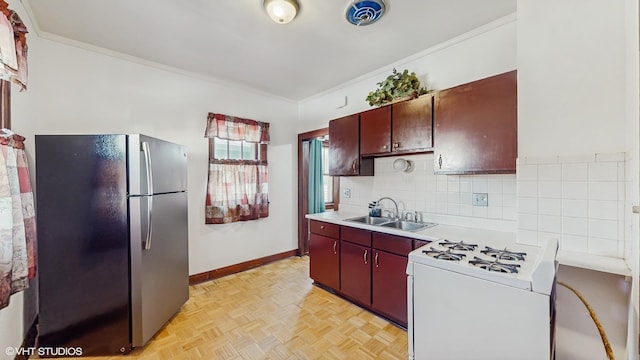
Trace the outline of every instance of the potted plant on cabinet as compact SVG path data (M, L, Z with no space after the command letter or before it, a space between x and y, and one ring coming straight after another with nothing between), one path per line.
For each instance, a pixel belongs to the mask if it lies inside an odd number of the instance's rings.
M428 92L426 87L422 87L418 78L414 72L409 73L407 69L399 73L394 67L392 74L381 82L377 83L378 89L369 93L366 99L371 106L381 106L392 102L396 102L415 98Z

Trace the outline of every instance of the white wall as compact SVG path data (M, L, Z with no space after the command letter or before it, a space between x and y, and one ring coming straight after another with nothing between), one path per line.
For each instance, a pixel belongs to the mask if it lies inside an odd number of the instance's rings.
M12 295L9 306L1 310L0 311L0 359L7 360L15 358L6 354L8 347L19 347L23 341L23 293Z
M18 12L31 31L27 36L29 48L29 84L27 92L12 91L12 129L26 138L27 152L33 167L35 134L91 133L133 133L138 132L183 144L188 147L189 238L190 275L298 248L295 223L296 193L290 189L295 188L297 150L296 137L297 104L264 94L135 63L51 41L38 37L19 0L11 0L10 7ZM207 177L208 142L203 136L208 112L217 112L269 122L272 142L269 148L270 186L270 216L263 220L227 225L204 225L205 186ZM10 308L0 310L0 359L4 357L4 349L8 346L19 346L22 341L22 296L14 296Z
M518 2L517 54L518 72L518 134L519 158L536 159L535 163L543 164L539 159L556 159L630 152L633 158L637 158L638 135L637 98L638 74L633 70L637 65L637 1L579 0L552 1L526 0ZM562 267L558 278L583 291L592 304L610 338L614 344L617 358L625 358L627 350L624 345L627 335L619 329L637 329L637 325L627 323L626 314L629 310L630 287L622 275L596 274L592 271L575 268ZM589 322L582 323L586 312L579 306L563 306L574 300L571 293L558 290L559 307L557 325L558 359L598 359L606 358L598 334L590 329L578 334L574 331ZM589 247L603 242L580 244L585 253L594 251L604 255L614 255L612 251L598 247ZM622 253L615 242L609 242L616 255ZM626 203L630 202L624 185L621 190ZM533 230L539 233L545 232L538 222ZM628 256L638 259L637 248L634 254L623 251ZM628 59L634 59L635 64L627 65ZM637 165L631 168L637 177ZM625 10L632 10L631 15L625 16ZM621 214L616 220L629 218ZM637 342L637 335L632 335L633 343ZM637 351L628 358L637 358ZM591 227L597 232L603 229ZM613 308L624 311L609 311Z
M625 23L626 57L626 92L625 103L626 131L627 167L626 171L627 177L625 212L625 232L627 240L626 257L632 272L631 304L629 308L629 325L628 348L629 358L635 358L639 352L637 337L639 325L640 309L639 283L640 271L640 251L639 247L640 231L640 215L632 214L632 206L640 204L640 100L640 85L639 81L640 69L640 21L639 16L640 8L638 0L625 0L626 19Z
M564 155L625 152L625 22L623 1L591 0L535 1L518 1L517 57L518 77L518 156Z

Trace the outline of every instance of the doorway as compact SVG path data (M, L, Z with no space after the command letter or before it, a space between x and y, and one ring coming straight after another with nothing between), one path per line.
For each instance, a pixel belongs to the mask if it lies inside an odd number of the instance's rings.
M305 216L309 211L309 203L308 199L309 193L309 171L310 149L310 141L313 139L323 139L323 161L326 165L326 158L324 155L329 153L325 150L328 148L328 128L324 128L304 133L298 134L298 256L308 254L308 222ZM339 206L339 177L335 176L328 176L328 166L323 166L326 170L323 178L325 185L325 209L330 210L337 211Z

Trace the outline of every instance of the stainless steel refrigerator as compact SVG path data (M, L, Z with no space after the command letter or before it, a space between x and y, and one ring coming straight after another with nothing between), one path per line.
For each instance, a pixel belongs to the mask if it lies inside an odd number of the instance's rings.
M133 347L142 346L175 314L188 299L187 166L186 149L182 146L139 134L122 135L36 135L36 204L38 240L39 326L39 347L80 347L83 355L105 355L129 352Z

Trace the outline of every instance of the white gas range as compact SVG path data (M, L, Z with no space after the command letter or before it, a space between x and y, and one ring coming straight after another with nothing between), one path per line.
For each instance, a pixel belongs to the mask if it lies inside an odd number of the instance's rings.
M409 359L495 360L500 359L553 359L555 320L555 280L557 269L556 256L558 245L556 240L547 241L540 247L517 244L503 233L495 231L479 231L475 235L467 229L459 232L446 228L447 235L411 252L407 268L408 280L408 319Z

